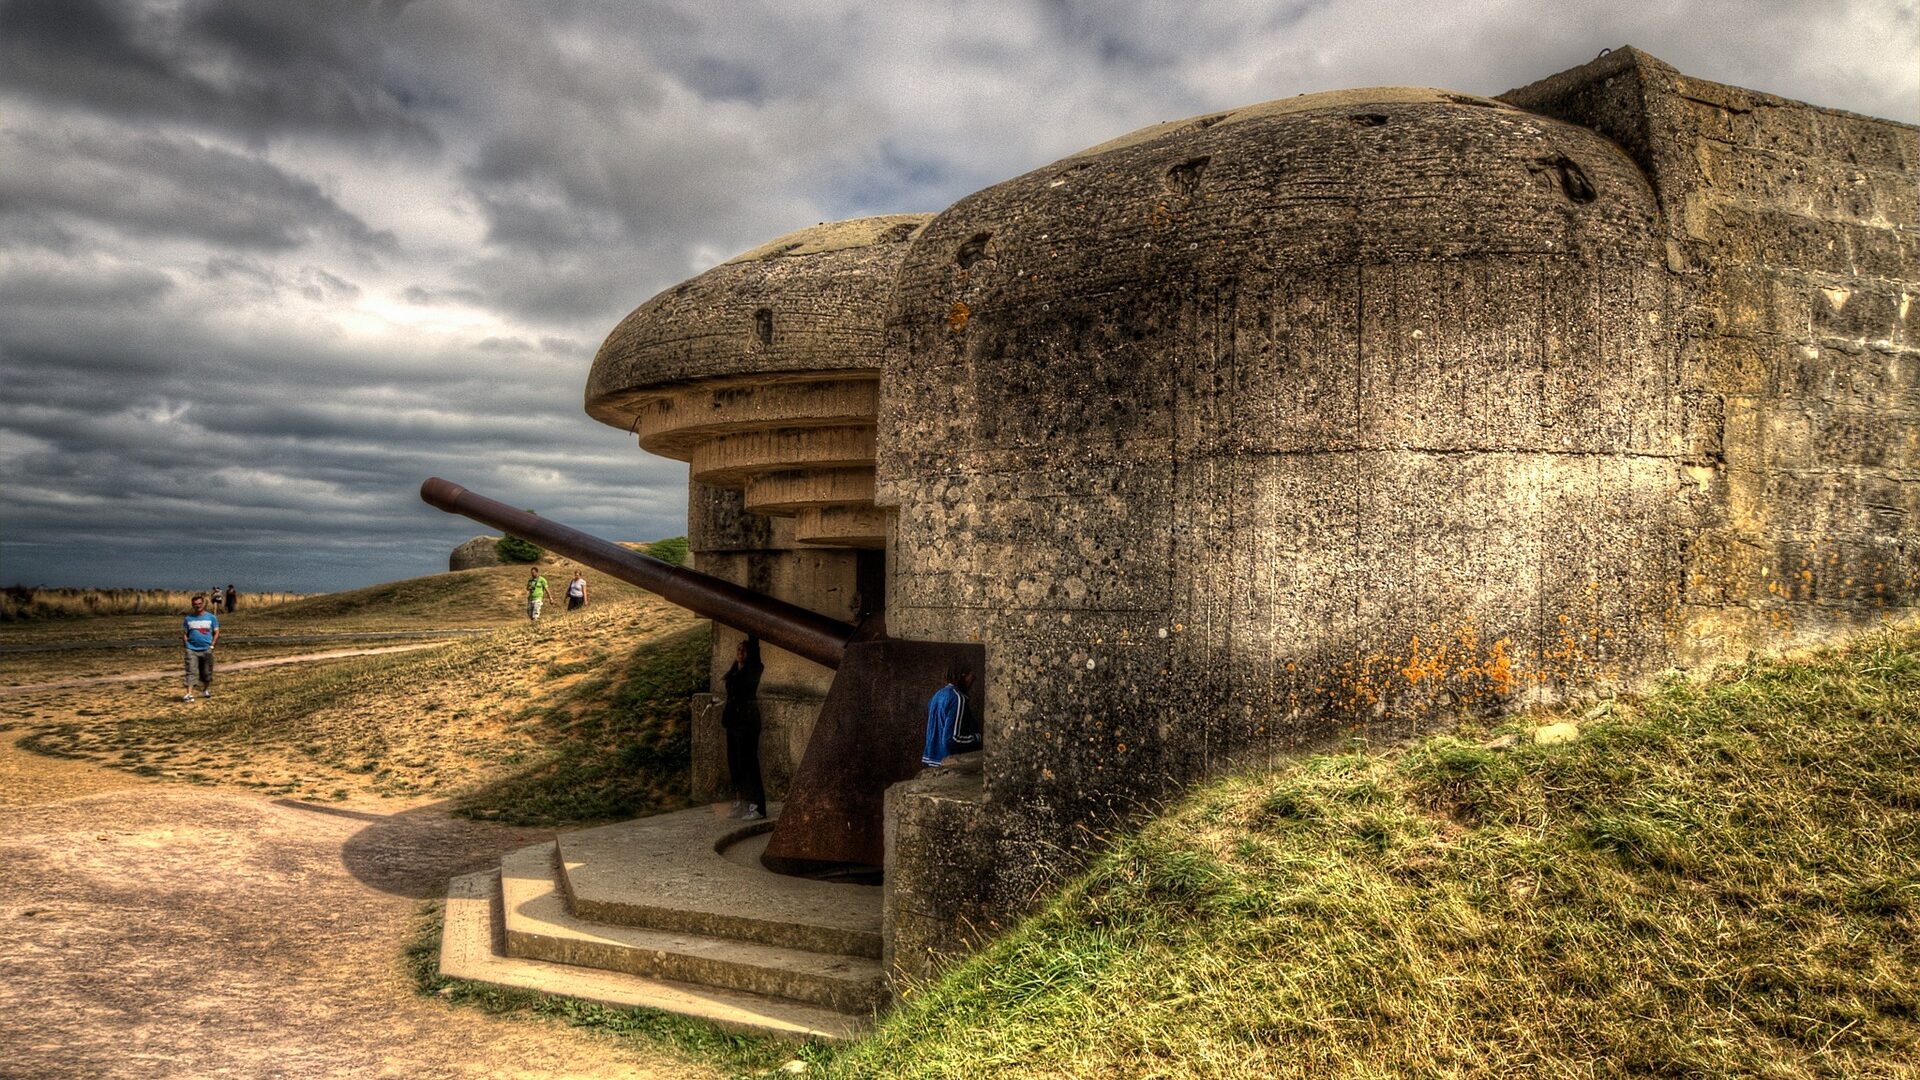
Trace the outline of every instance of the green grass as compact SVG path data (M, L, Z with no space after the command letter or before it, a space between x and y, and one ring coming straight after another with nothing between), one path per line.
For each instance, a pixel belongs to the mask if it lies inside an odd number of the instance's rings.
M461 798L454 812L470 817L520 825L561 825L624 819L687 805L691 757L689 697L706 689L711 641L709 625L637 645L604 675L582 680L539 707L520 713L521 730L548 750L544 761Z
M689 558L688 542L686 536L677 536L639 545L639 550L644 554L677 565L685 565Z
M823 1062L829 1075L906 1077L1741 1076L1920 1076L1920 632L1886 633L1798 663L1750 663L1702 685L1679 682L1593 711L1575 744L1485 749L1493 731L1463 731L1390 753L1334 753L1211 786L1116 846L1042 911L937 982L911 991L872 1038Z

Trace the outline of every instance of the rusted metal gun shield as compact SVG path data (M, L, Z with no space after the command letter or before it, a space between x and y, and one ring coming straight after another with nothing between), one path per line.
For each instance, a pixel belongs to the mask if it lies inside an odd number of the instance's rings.
M975 674L974 688L968 695L967 732L980 732L985 680L983 644L881 640L850 643L821 711L762 860L763 866L780 873L803 874L857 867L879 868L884 860L884 794L887 787L920 773L929 698L946 682L949 663L962 660Z

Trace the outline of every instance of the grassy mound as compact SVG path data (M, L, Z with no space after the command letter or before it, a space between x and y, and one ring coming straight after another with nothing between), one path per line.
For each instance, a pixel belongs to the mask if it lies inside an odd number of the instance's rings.
M937 983L912 992L870 1040L821 1062L833 1076L972 1077L991 1075L1178 1077L1750 1075L1776 1077L1917 1075L1920 1026L1920 633L1905 630L1801 661L1743 665L1702 686L1675 681L1642 699L1599 707L1582 719L1577 743L1488 748L1496 732L1462 732L1388 754L1336 753L1210 787L1119 845L1045 910Z
M517 814L515 820L577 820L684 805L687 697L704 682L710 630L689 613L650 596L604 603L597 597L585 611L557 615L536 628L523 623L418 651L222 673L211 701L179 702L174 683L130 706L124 687L66 691L60 717L38 721L21 745L39 752L90 760L146 775L240 786L308 799L344 799L354 795L433 797L480 791L466 803L477 816L504 816L484 792L531 800L546 817ZM622 711L590 716L599 704Z
M240 628L262 633L327 630L442 629L453 627L487 627L525 623L527 565L504 565L437 574L308 598L265 611ZM649 595L631 585L564 559L549 556L539 563L550 588L546 610L550 615L565 608L565 585L577 569L588 579L590 607Z
M560 825L624 819L687 805L691 755L690 696L706 690L712 629L704 625L643 643L618 660L596 657L590 665L601 672L520 713L517 728L545 748L537 762L461 798L455 811L467 816L519 825ZM548 675L563 678L587 662L553 664Z

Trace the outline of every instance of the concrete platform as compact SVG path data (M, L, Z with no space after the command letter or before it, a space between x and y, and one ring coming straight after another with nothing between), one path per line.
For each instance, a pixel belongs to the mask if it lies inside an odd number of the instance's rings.
M704 1020L728 1029L781 1037L844 1040L860 1036L871 1026L871 1018L755 994L509 956L504 953L504 908L496 872L484 872L456 878L449 885L439 968L443 976L574 997L619 1008L645 1007Z
M500 874L507 956L536 959L780 997L847 1013L870 1014L879 1006L884 986L880 962L866 957L821 952L697 933L588 921L571 912L555 881L555 845L550 843L516 851L502 858Z
M770 873L750 857L754 846L763 846L771 821L748 823L730 820L719 806L688 810L560 835L561 881L574 915L592 922L634 926L878 960L881 956L881 888L871 885L819 881Z
M772 822L735 822L719 807L705 807L571 833L508 854L497 871L455 879L450 885L440 967L447 976L566 995L623 1007L646 1006L736 1029L790 1037L849 1039L867 1030L886 993L880 954L881 890L876 886L820 881L774 874L758 864Z

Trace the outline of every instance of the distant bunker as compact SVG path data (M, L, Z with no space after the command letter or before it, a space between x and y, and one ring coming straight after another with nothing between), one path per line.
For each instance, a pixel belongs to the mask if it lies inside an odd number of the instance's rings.
M1814 641L1915 614L1920 557L1920 358L1912 307L1920 288L1915 128L1687 78L1641 52L1629 48L1495 99L1405 87L1309 95L1147 128L966 197L939 215L863 219L802 230L655 296L614 329L592 368L586 411L691 467L689 542L699 569L910 642L979 643L987 676L974 694L986 740L982 766L906 781L886 790L885 946L893 970L918 976L1025 909L1038 889L1077 866L1086 833L1198 779L1351 733L1380 738L1629 684L1650 674ZM806 751L829 674L769 650L763 755L776 797ZM722 634L696 726L696 792L718 798L727 788L714 707L737 635Z

